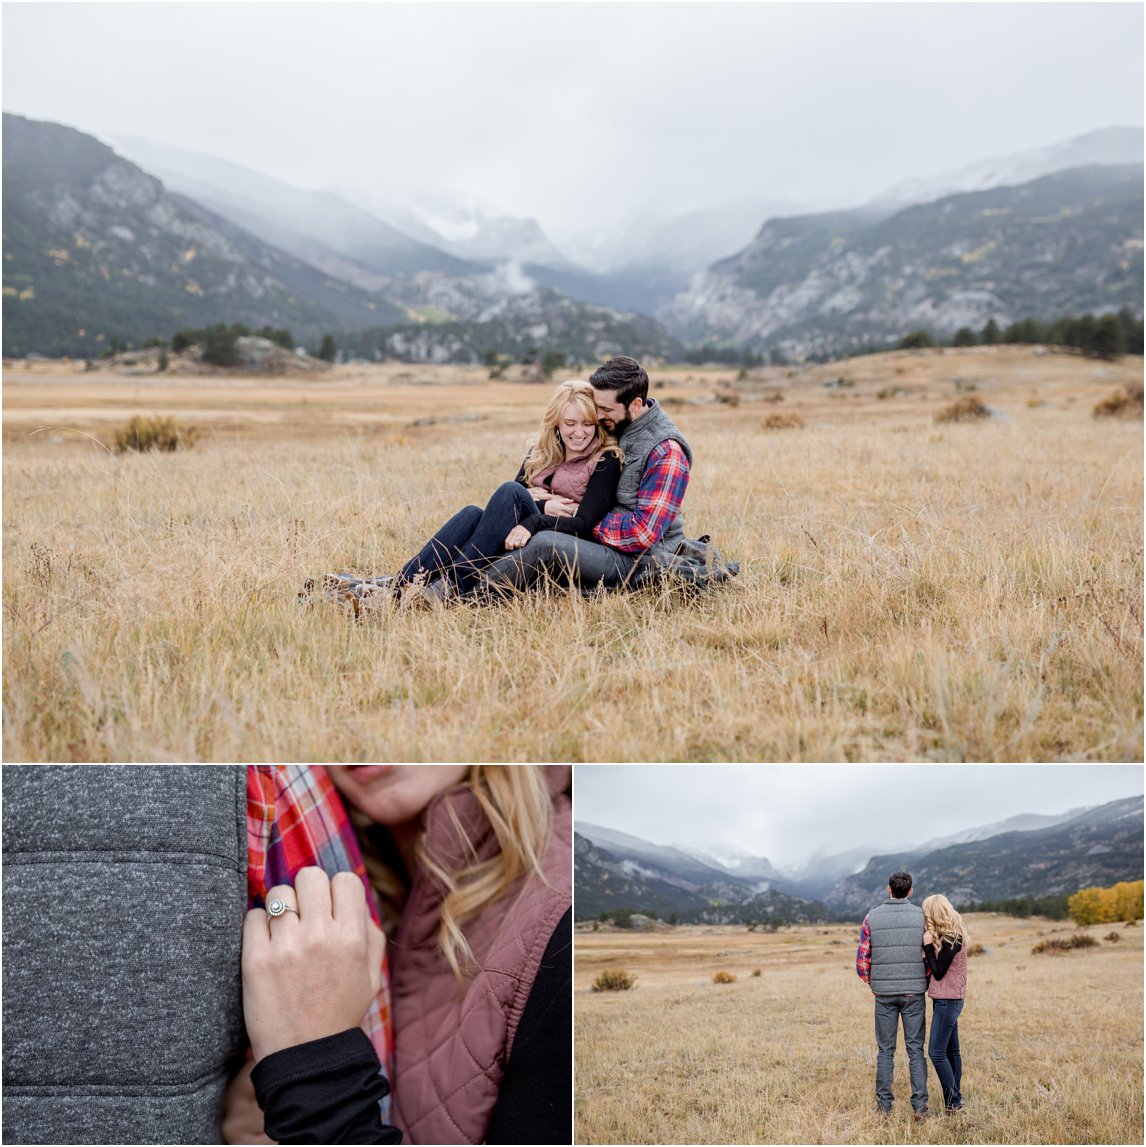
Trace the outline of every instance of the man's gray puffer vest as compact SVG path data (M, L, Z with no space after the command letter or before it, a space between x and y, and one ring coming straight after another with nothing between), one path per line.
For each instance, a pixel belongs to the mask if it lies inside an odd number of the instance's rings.
M649 454L658 444L670 439L680 444L691 466L692 455L690 446L679 430L658 403L652 402L649 409L627 427L619 439L619 444L624 451L624 463L616 494L617 509L631 513L637 509L639 486ZM663 566L673 556L684 535L682 518L679 514L670 524L664 535L646 551L647 556Z
M869 912L868 921L871 934L871 990L878 995L913 994L927 991L926 965L922 957L922 940L924 929L924 917L921 908L905 899L889 899Z
M242 766L6 766L3 771L3 1141L11 1143L220 1143L223 1096L229 1073L240 1063L245 1041L241 1001L241 930L246 907L246 776Z

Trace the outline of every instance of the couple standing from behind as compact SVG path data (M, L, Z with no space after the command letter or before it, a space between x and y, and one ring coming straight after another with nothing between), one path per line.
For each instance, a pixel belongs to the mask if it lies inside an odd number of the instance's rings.
M894 1057L900 1018L909 1061L912 1106L916 1122L928 1117L927 1069L923 1051L926 1020L925 995L934 1000L928 1054L941 1084L946 1115L962 1110L961 1080L962 1066L958 1033L958 1021L966 994L968 934L960 916L944 895L929 895L920 907L909 902L913 877L899 870L889 877L888 899L868 913L862 926L856 962L857 974L870 986L875 998L875 1030L877 1043L876 1094L878 1110L885 1115L891 1113Z

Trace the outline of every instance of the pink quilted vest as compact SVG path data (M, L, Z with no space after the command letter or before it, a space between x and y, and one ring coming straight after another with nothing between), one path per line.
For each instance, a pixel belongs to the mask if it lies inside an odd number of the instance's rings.
M570 777L569 766L547 766L546 776L553 805L552 832L541 864L548 885L534 876L516 887L464 929L480 970L460 987L437 946L442 888L423 871L417 876L390 947L395 1048L392 1118L413 1144L478 1144L484 1140L517 1028L544 952L555 928L572 903L572 821L570 801L562 792ZM445 801L447 796L482 860L496 853L497 840L471 791L461 786L435 798L427 810L428 845L455 870L472 861L449 819Z
M967 978L967 949L965 944L955 955L947 972L941 980L930 979L927 994L934 999L964 999L966 994Z

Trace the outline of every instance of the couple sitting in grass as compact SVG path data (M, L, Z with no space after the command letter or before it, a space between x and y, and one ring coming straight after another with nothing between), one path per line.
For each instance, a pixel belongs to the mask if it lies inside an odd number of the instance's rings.
M514 481L501 484L483 508L471 505L454 514L394 577L360 579L344 574L327 575L324 590L356 607L373 597L388 595L404 607L422 607L464 600L489 601L551 581L587 589L639 585L660 570L694 571L693 580L722 580L739 567L725 566L711 547L685 538L680 512L689 479L692 452L684 436L656 401L648 397L649 378L641 364L621 355L598 367L589 380L560 383L543 416L540 432ZM309 582L303 598L313 593Z
M914 1119L921 1122L929 1116L926 1061L924 1051L927 995L934 1001L928 1053L942 1088L945 1115L962 1111L962 1062L957 1025L966 994L968 933L959 914L944 895L936 894L923 899L922 908L909 902L913 877L899 870L889 877L888 899L870 911L863 922L856 962L857 974L871 987L875 1001L875 1031L878 1048L876 1072L876 1099L878 1112L890 1116L893 1098L892 1082L898 1027L901 1020L908 1057Z

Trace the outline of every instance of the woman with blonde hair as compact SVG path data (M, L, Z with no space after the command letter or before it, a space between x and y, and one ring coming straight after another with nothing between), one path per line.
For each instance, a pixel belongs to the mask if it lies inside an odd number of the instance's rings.
M933 999L933 1006L928 1053L941 1084L946 1114L962 1110L961 1082L962 1064L958 1031L958 1020L963 1008L967 984L967 958L968 934L962 918L944 895L936 894L925 898L922 904L925 926L923 954L930 972L928 995Z
M317 869L303 869L294 883L268 892L268 911L252 909L243 936L244 1011L256 1063L251 1077L267 1133L276 1142L398 1142L400 1132L409 1143L571 1143L571 814L568 766L371 766L329 766L329 774L352 811L384 922L388 921L395 1055L392 1107L394 1126L382 1125L378 1103L389 1090L372 1045L357 1026L378 989L379 937L369 924L359 884L326 880Z
M396 576L392 589L402 602L427 604L470 595L480 586L480 569L507 552L524 546L535 533L549 529L589 539L595 526L614 505L623 454L613 437L598 422L593 389L587 381L569 380L558 385L543 415L539 433L514 481L501 484L483 508L468 505L448 520Z

